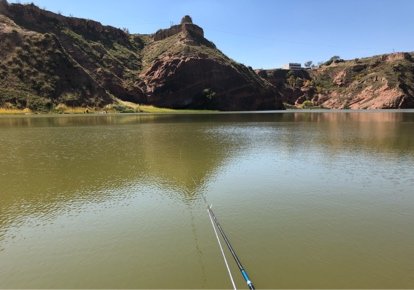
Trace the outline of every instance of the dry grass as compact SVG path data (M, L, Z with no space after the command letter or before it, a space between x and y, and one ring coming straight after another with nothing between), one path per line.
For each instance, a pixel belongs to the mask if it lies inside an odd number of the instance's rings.
M150 105L145 105L137 104L120 100L119 99L117 100L118 104L116 105L110 105L105 108L106 111L111 111L127 113L171 113L178 114L183 113L181 114L190 113L206 113L213 112L215 111L201 110L190 110L184 109L182 110L166 108L162 108Z
M27 109L14 109L4 108L0 108L0 114L29 114L33 112L31 110L26 108Z
M140 105L139 107L141 112L146 113L165 113L184 114L195 114L212 113L217 112L219 111L207 110L201 110L181 109L177 109L161 108L153 106L147 105Z
M97 111L93 108L77 107L71 107L64 104L59 104L54 110L55 112L63 114L78 114L93 113Z
M166 108L161 108L149 105L140 105L139 108L141 112L146 113L172 113L179 112L179 110L170 109Z

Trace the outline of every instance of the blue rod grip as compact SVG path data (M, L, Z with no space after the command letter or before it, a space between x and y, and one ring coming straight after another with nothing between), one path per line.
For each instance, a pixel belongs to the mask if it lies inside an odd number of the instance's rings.
M246 282L249 287L250 290L254 290L255 288L252 282L251 282L249 277L246 271L244 270L245 269L241 270L242 275Z

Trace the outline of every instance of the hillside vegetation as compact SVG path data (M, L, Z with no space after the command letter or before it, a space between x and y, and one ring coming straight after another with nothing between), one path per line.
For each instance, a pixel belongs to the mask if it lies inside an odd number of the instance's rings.
M257 76L252 70L233 61L218 50L213 43L204 38L204 31L192 22L191 18L187 16L181 24L158 32L152 35L131 34L127 31L104 25L92 20L64 16L40 9L34 5L9 4L4 0L0 0L0 107L8 109L29 109L33 111L50 111L61 105L76 107L104 108L122 101L181 109L250 110L283 108L279 95L271 84Z
M304 108L318 107L341 109L371 109L414 108L414 58L412 53L396 53L345 61L336 56L317 69L289 70L278 69L254 71L223 54L213 43L205 38L203 29L193 23L191 17L185 16L180 23L149 35L131 34L126 30L103 25L96 21L64 16L41 9L34 5L10 4L4 0L0 0L0 107L3 112L13 112L25 110L29 112L60 112L104 110L108 111L135 112L140 105L177 109L220 110L225 111L248 110L269 110L284 109L284 102L287 107ZM128 107L124 104L135 104Z

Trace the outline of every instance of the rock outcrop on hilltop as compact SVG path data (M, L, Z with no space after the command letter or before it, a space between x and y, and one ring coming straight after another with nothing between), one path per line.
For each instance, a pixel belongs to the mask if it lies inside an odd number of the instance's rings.
M412 53L394 53L348 61L339 61L326 64L317 69L292 71L284 70L277 70L257 71L260 75L272 83L279 91L285 103L297 106L307 105L335 109L395 109L414 108L414 58Z
M120 100L143 104L148 104L172 108L189 108L223 110L237 110L284 109L283 105L275 88L267 81L256 75L253 70L233 61L218 50L213 43L205 39L203 29L193 23L191 17L185 15L180 24L159 31L152 35L131 34L127 31L103 25L95 21L64 16L40 9L34 5L9 4L4 0L0 0L0 107L25 108L46 111L58 105L102 107Z
M183 39L190 41L195 40L204 40L204 32L202 28L192 23L192 18L186 14L181 21L180 25L174 25L167 29L161 29L156 32L154 36L154 41L160 41L178 34L182 32ZM210 42L205 42L204 44L210 47L216 48L214 44ZM196 45L196 42L191 43Z

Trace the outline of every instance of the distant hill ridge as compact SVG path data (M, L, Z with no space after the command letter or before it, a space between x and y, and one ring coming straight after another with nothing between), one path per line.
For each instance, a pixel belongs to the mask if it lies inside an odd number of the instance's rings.
M284 102L288 105L299 107L309 107L316 106L334 109L395 109L414 108L414 53L399 52L395 53L345 61L341 60L329 62L317 69L292 71L278 69L274 70L259 70L258 74L273 84L281 95Z
M103 108L126 103L145 104L178 109L205 109L229 111L242 110L266 110L285 109L283 104L301 106L308 104L330 108L413 108L413 59L411 54L396 54L330 64L315 70L292 71L272 70L257 73L250 68L236 62L225 55L210 41L205 38L203 29L194 24L190 16L185 16L179 24L166 29L161 29L153 34L131 34L126 30L104 25L92 20L64 16L41 9L34 5L10 4L4 0L0 0L0 108L30 109L34 111L50 111L60 106Z

